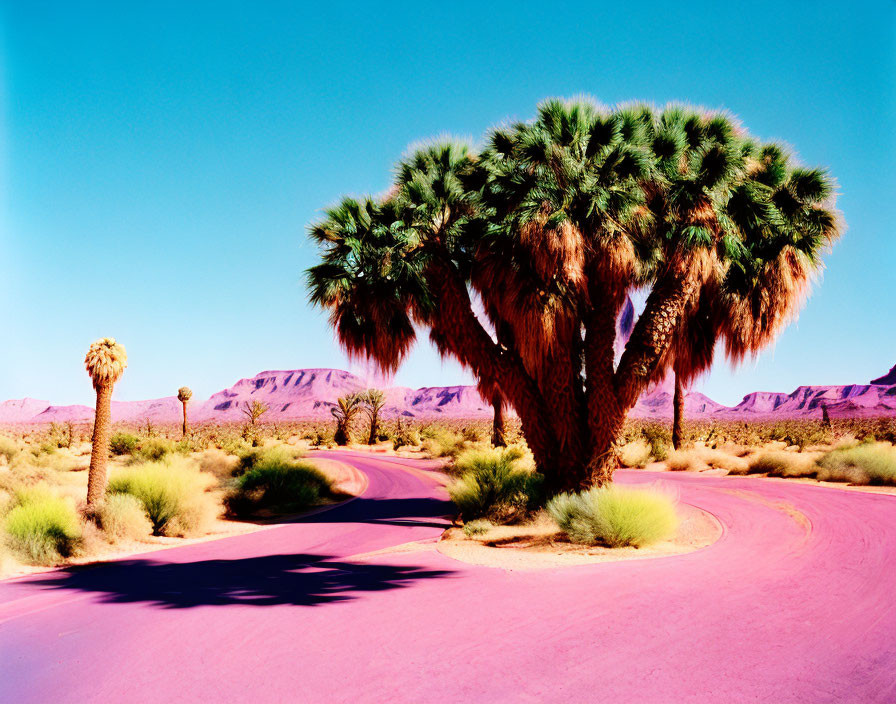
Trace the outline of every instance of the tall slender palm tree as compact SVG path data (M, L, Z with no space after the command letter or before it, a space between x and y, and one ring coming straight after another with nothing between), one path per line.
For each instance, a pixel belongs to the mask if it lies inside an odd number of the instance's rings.
M367 443L369 445L374 445L377 439L377 435L379 416L386 403L385 393L377 389L369 389L361 394L360 401L369 423L369 429Z
M312 301L328 309L339 339L351 355L368 355L389 372L398 367L415 341L415 326L426 328L440 353L457 359L476 376L481 392L497 388L521 419L523 433L551 492L609 481L617 464L614 447L626 416L641 393L675 366L684 384L708 367L717 342L734 362L765 347L798 309L824 250L839 235L831 178L822 170L799 167L780 146L758 143L731 116L685 107L625 106L610 110L585 101L548 101L541 105L534 120L493 130L479 154L460 142L444 141L420 149L399 162L394 185L385 199L346 199L310 230L322 250L322 261L307 272ZM636 290L647 292L646 304L616 362L617 321L629 294Z
M96 392L96 405L91 456L88 475L87 508L94 508L103 501L106 489L111 421L111 398L114 385L121 377L127 365L127 356L125 348L113 338L102 338L91 344L85 359L85 365Z
M354 393L338 398L335 406L331 408L331 412L337 423L337 427L334 436L334 440L337 445L344 446L352 443L352 425L359 412L361 411L361 404L362 396L358 393Z
M182 429L183 437L186 437L188 432L187 405L192 396L192 391L189 387L183 386L178 391L177 398L182 403L183 411L183 424Z

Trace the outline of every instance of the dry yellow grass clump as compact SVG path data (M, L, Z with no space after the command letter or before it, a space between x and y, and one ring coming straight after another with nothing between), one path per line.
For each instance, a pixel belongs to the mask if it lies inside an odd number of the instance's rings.
M667 467L673 471L706 471L712 469L721 469L733 474L746 474L749 467L748 461L733 448L729 449L716 449L704 447L696 447L691 449L673 451L667 461Z

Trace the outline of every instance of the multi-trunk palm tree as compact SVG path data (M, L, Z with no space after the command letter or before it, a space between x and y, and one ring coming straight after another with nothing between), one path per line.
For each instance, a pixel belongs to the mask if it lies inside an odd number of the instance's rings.
M359 412L362 410L362 395L358 392L341 397L339 397L335 406L331 408L331 413L336 420L337 426L334 436L334 441L337 445L344 446L352 442L352 425Z
M178 391L177 398L182 403L183 411L183 425L182 429L183 437L186 437L188 433L187 405L192 396L192 391L189 387L183 386Z
M379 416L386 403L385 393L377 389L369 389L361 394L360 399L364 412L367 417L369 425L369 429L367 441L367 445L374 445L377 440L377 436Z
M310 229L322 250L321 262L307 272L312 301L328 309L339 339L350 354L371 356L384 370L395 371L415 341L415 326L425 327L440 353L457 359L477 376L481 392L497 389L520 417L523 433L551 492L610 481L617 462L614 446L628 412L648 385L663 378L675 363L683 384L710 366L717 342L735 362L764 348L798 309L824 250L839 235L831 178L823 170L801 167L779 145L759 143L728 115L675 106L660 110L636 105L606 111L588 102L549 101L540 105L536 119L492 130L480 152L448 140L421 148L399 163L394 185L385 198L345 199ZM617 322L630 292L644 291L647 300L617 361L615 354Z
M96 507L104 500L107 481L107 464L109 456L109 449L111 422L111 398L114 385L121 377L127 365L127 356L125 348L113 338L102 338L91 344L85 359L85 365L96 392L96 404L91 456L88 475L87 505L90 510Z

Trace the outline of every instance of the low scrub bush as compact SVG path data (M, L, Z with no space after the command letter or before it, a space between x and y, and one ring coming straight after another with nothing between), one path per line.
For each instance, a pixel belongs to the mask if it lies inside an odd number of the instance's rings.
M174 442L166 438L158 437L150 437L140 442L135 455L146 462L156 462L161 460L176 450L176 446Z
M136 449L140 440L137 436L126 432L116 432L110 439L110 451L115 455L119 455L132 454Z
M183 457L175 456L159 462L148 462L123 469L113 475L108 486L108 494L129 494L140 501L152 525L153 535L184 536L201 532L216 513L217 503L213 495L207 491L214 482L214 477L200 472L193 461Z
M10 510L4 521L4 530L11 548L27 561L36 564L51 564L71 555L77 547L81 537L81 526L76 512L70 503L46 490L34 489L17 493L15 507Z
M817 469L813 456L803 454L796 452L782 450L762 453L750 461L748 473L765 473L771 476L788 478L807 477L816 477Z
M330 480L312 465L295 461L282 450L263 454L248 471L238 477L235 486L224 500L229 514L240 516L250 515L263 511L278 513L296 512L316 504L332 490Z
M828 481L843 481L857 484L890 485L896 484L896 449L891 444L883 442L872 442L851 446L841 447L825 454L818 461L817 479Z
M656 424L652 424L644 427L642 432L644 439L650 447L650 455L654 460L659 462L663 461L668 457L671 445L671 433L666 427Z
M645 439L637 439L627 443L620 448L619 457L622 466L630 468L644 468L651 460L652 454L651 447Z
M422 443L423 451L433 457L457 457L463 450L466 442L461 434L442 428L433 428L428 430L425 438Z
M489 521L480 519L476 519L464 524L462 529L465 536L469 537L486 534L494 525Z
M529 470L525 463L525 456L519 447L468 450L458 456L455 466L459 468L461 477L448 486L449 495L465 521L484 517L500 521L508 521L538 505L541 498L543 477Z
M217 448L212 448L206 450L199 455L198 459L200 471L214 475L221 482L228 480L233 476L239 464L239 459Z
M0 436L0 457L4 457L8 463L19 453L20 449L17 443L12 439L4 436Z
M392 439L393 449L397 450L401 447L414 447L421 444L421 438L417 430L406 425L400 425L397 429Z
M153 531L153 526L140 499L130 494L118 493L108 494L102 505L97 509L96 516L98 525L113 542L120 540L134 540L146 537Z
M664 494L654 490L633 489L614 485L591 489L577 494L560 494L547 503L547 511L560 528L575 542L586 544L601 544L611 547L635 546L640 547L672 537L677 530L678 520L673 500Z
M687 450L672 451L667 461L667 467L672 471L705 471L709 469L723 469L732 474L747 474L749 467L749 462L736 454L719 449L698 447Z

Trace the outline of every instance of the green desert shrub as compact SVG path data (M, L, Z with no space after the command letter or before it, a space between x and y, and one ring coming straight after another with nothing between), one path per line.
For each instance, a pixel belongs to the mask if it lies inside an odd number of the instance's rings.
M422 444L423 451L433 457L457 457L463 450L465 446L465 441L462 435L447 429L439 427L428 428Z
M485 517L495 520L507 521L537 505L541 497L543 477L526 468L524 453L517 447L467 450L459 455L455 464L460 471L460 478L449 485L448 490L450 496L465 521Z
M218 506L215 497L207 491L214 482L214 478L197 470L195 462L182 456L171 456L162 461L141 463L118 471L109 479L108 494L129 494L140 501L152 525L153 535L184 536L199 533L215 515Z
M107 494L102 505L97 509L96 514L98 525L112 541L125 540L134 540L148 536L153 530L153 526L140 499L130 494L120 493Z
M123 431L113 434L110 440L110 451L115 455L119 455L132 454L136 449L140 439L135 435Z
M771 451L762 453L750 461L748 473L765 473L771 476L788 478L805 477L815 477L817 472L817 467L812 457L795 452L785 451Z
M263 511L278 513L296 512L316 504L332 490L330 480L316 468L307 463L297 462L282 451L263 453L249 470L239 476L234 487L224 500L229 514L240 516L250 515Z
M28 562L39 564L51 564L71 555L77 547L81 537L81 526L76 512L71 504L62 498L42 489L33 489L17 493L15 507L10 510L4 521L4 528L10 547Z
M660 462L666 460L669 454L671 445L671 434L667 428L657 424L646 425L642 430L643 437L650 448L650 455L655 461Z
M170 454L175 452L176 446L174 442L166 438L156 436L152 436L141 441L138 446L135 455L141 459L148 462L156 462L161 460Z
M393 449L397 450L401 447L414 447L421 444L421 436L416 429L405 424L399 424L392 438Z
M896 448L887 442L868 442L849 447L841 447L825 454L818 461L817 479L828 481L841 481L853 483L878 485L887 484L896 484Z
M489 520L477 519L468 522L463 525L463 532L465 536L469 537L486 534L493 526L493 525Z
M560 528L575 542L586 544L601 544L611 547L635 546L640 547L672 537L677 530L678 520L673 500L666 495L655 490L634 489L611 485L592 489L576 494L561 494L548 501L547 511Z

